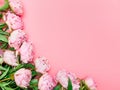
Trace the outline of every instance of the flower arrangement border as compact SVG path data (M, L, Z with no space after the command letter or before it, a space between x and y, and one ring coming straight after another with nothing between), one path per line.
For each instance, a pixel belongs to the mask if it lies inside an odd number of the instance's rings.
M93 79L89 77L83 78L79 78L73 73L69 72L65 70L59 70L57 74L54 79L49 73L50 67L50 65L48 59L42 56L35 59L34 60L34 56L33 47L31 42L28 38L27 34L23 31L24 29L24 24L22 18L24 12L23 7L23 2L22 4L21 0L4 0L4 5L0 7L0 89L3 90L97 90L96 85L93 80Z

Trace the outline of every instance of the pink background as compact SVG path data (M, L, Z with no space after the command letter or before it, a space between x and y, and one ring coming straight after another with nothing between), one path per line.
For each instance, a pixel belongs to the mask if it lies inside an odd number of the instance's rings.
M83 77L88 75L94 78L98 86L98 90L120 90L120 69L119 71L120 65L120 0L23 0L25 8L25 15L24 19L25 25L25 30L28 34L34 45L36 50L36 56L46 56L51 64L52 68L50 73L54 75L59 69L63 69L64 68L70 71L75 72L78 76Z

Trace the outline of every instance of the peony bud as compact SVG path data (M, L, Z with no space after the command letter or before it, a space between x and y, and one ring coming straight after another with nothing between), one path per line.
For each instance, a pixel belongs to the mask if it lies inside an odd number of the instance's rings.
M53 90L53 89L55 86L56 85L52 77L47 73L45 74L41 77L40 77L38 85L38 89L41 90Z
M22 0L9 0L9 4L13 12L14 12L18 15L22 15L23 13L23 5L21 1Z
M3 55L3 61L7 64L11 65L12 66L17 66L18 65L17 62L17 57L15 56L15 52L14 51L6 50Z
M43 74L47 72L47 70L48 72L50 68L50 64L49 64L47 59L45 57L42 57L38 58L34 61L36 69L36 71Z
M68 72L64 70L62 70L58 72L56 78L57 82L59 82L63 87L67 89L68 85L68 81L70 77L71 83L72 81L73 90L79 90L80 86L79 85L79 81L77 81L77 78L75 74Z
M10 46L15 48L16 50L19 49L22 43L27 40L27 39L26 35L24 31L19 29L20 30L17 30L13 31L8 39L9 44Z
M33 47L31 42L23 42L23 43L20 48L19 50L21 58L21 61L24 63L32 62L34 54L33 56Z
M28 87L32 77L31 75L31 71L27 69L23 68L21 69L16 72L15 73L14 75L15 81L18 86L23 88L27 88Z
M4 20L8 26L10 30L13 29L14 30L21 29L22 31L23 27L23 23L21 18L13 13L9 12L7 12L4 16Z

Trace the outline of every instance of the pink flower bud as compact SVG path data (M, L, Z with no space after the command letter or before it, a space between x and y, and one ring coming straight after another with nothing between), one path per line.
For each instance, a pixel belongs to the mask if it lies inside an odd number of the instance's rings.
M27 40L26 35L24 32L25 31L23 31L19 29L20 30L17 30L13 31L8 39L9 43L10 46L15 48L16 50L19 49L19 48L23 42Z
M25 43L24 41L19 50L21 58L21 61L24 63L32 62L34 54L33 56L33 47L31 42L29 42L25 41Z
M9 4L11 8L13 11L14 12L18 15L22 15L23 13L23 5L21 1L22 0L9 0Z
M68 85L68 81L70 77L71 83L72 81L73 90L79 90L80 86L79 85L79 81L78 83L77 78L75 74L68 72L64 70L62 70L58 72L56 78L56 79L63 87L67 89Z
M7 12L4 16L4 20L8 26L10 30L11 29L16 30L18 29L21 29L22 31L23 27L23 23L21 18L13 13L9 12Z
M11 65L12 66L17 66L18 65L17 62L17 57L15 56L15 52L14 51L6 50L3 55L3 61L7 64Z
M26 88L28 87L32 77L31 75L31 71L27 69L23 68L21 69L16 72L15 71L14 78L16 83L19 87Z
M92 78L86 78L85 81L86 84L90 90L97 90L96 85L93 80Z
M47 73L45 74L41 77L40 77L38 85L38 89L41 90L53 90L53 89L55 86L56 85L52 77Z
M47 70L48 72L50 68L50 64L49 64L47 59L44 57L40 57L38 58L33 62L35 63L36 71L43 74L47 72Z

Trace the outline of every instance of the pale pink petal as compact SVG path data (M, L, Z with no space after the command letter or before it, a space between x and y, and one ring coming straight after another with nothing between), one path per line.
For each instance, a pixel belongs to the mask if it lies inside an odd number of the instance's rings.
M90 90L97 90L96 85L93 80L92 78L87 77L85 80L86 85L88 86Z
M23 22L21 18L13 13L9 12L7 12L4 16L4 20L8 26L10 30L13 29L14 30L21 29L22 31L23 27Z
M49 71L50 69L50 65L48 61L45 57L40 57L38 58L34 61L36 69L36 71L43 74Z
M18 15L22 15L23 13L23 5L21 1L22 0L9 0L9 4L11 8L13 11L14 12Z
M73 87L73 90L80 90L77 88L81 87L79 85L79 81L77 79L76 75L70 72L68 72L64 70L60 70L57 74L56 79L63 87L67 89L68 85L68 80L70 79L72 83Z
M32 62L34 56L32 43L28 41L29 42L25 41L25 43L24 41L20 48L19 50L21 58L21 61L24 63Z
M41 90L53 90L53 88L54 88L56 84L51 76L47 73L43 75L41 76L43 77L40 77L38 85L38 89Z
M9 43L10 46L15 48L16 50L19 49L22 43L27 40L27 39L26 35L24 31L19 29L20 30L17 30L13 31L8 39Z
M23 68L21 69L16 72L15 73L14 75L15 81L18 86L23 88L27 88L28 87L32 77L31 72L30 70Z
M57 81L65 88L67 88L68 84L68 76L66 71L64 70L62 70L58 72L56 78Z
M17 62L17 57L15 56L15 52L14 51L6 50L3 55L3 61L7 64L11 65L12 66L17 66L18 65Z

